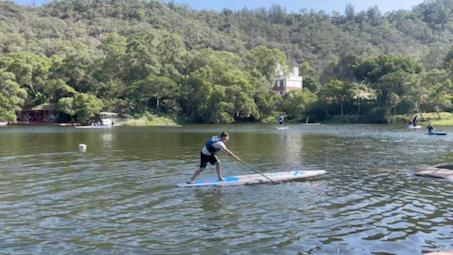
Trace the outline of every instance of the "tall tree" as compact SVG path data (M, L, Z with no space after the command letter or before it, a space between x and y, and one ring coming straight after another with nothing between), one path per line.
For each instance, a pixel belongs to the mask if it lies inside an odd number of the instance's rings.
M379 55L381 56L368 58L358 65L355 68L354 72L358 80L363 81L370 84L370 87L376 91L378 101L381 106L392 106L395 98L400 96L404 93L403 84L410 74L419 74L423 69L421 64L408 57L399 57L392 55Z
M155 101L155 109L157 113L162 105L167 108L175 105L178 99L179 87L174 81L166 77L149 76L144 80L142 80L135 83L135 89L134 96L139 100L139 104L144 104L146 107L149 103L151 99Z
M19 84L15 80L15 75L10 72L0 72L0 121L16 121L16 111L21 111L20 106L24 104L27 94L26 89L20 88Z
M290 118L296 119L300 119L303 117L310 106L317 101L318 97L307 89L305 89L301 91L291 91L284 96L283 103L283 109Z
M28 52L22 52L18 53L12 53L8 54L5 58L1 59L0 63L0 67L7 72L14 73L15 77L15 81L21 86L27 88L31 94L33 94L42 91L44 88L49 74L49 70L52 66L52 62L49 58L32 53Z
M260 46L251 50L248 57L249 61L249 68L254 75L258 78L266 82L267 88L273 87L275 79L279 76L277 69L279 67L283 73L288 73L288 70L286 68L286 56L281 50L277 49L270 49L264 46Z
M96 97L96 96L84 93L77 93L72 97L64 97L59 100L57 104L57 109L62 112L72 116L76 117L77 121L83 124L87 124L92 118L99 114L104 106L101 100Z

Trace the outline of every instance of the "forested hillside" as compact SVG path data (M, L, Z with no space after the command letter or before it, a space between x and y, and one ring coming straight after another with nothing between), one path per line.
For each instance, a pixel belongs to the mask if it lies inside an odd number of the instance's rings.
M320 120L334 114L357 114L358 106L354 96L369 91L375 100L364 100L360 115L371 116L368 121L383 122L388 114L414 112L420 110L447 109L451 108L451 67L453 55L449 50L453 42L453 0L429 1L410 11L398 11L382 14L377 7L356 13L353 6L346 6L344 13L330 13L302 10L297 13L288 13L279 5L268 9L232 11L196 11L187 6L157 1L129 0L67 0L52 2L41 7L28 7L9 2L0 2L0 120L15 120L14 110L47 102L56 102L58 110L84 122L102 110L115 111L126 116L148 112L182 117L192 122L212 122L218 119L225 122L244 120L263 120L284 111L290 118L299 119L308 115ZM290 93L282 97L269 90L276 75L276 64L300 66L306 89Z

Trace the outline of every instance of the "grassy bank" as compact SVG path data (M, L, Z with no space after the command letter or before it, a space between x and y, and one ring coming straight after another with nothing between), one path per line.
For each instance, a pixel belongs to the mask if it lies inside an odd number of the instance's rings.
M417 118L418 124L428 124L430 121L432 125L453 125L453 113L447 112L440 112L439 115L435 112L430 112L432 113L428 113L418 114ZM342 115L332 115L327 119L321 122L324 123L329 124L342 123L373 123L366 120L366 116L348 115L340 116ZM387 116L387 123L392 124L408 124L410 118L412 118L416 115L414 114L410 115L391 115Z
M432 125L446 125L444 126L452 125L453 127L453 118L449 119L434 120L430 121Z
M123 126L152 126L171 125L186 124L191 123L186 119L182 119L175 116L160 116L148 113L121 123ZM429 121L434 125L453 125L453 113L447 112L440 112L440 116L435 112L430 113L423 113L423 118L419 113L417 119L419 124L428 124ZM331 115L329 118L321 122L326 124L345 123L372 123L367 120L366 116L348 115L340 116L342 115ZM411 115L391 115L387 117L387 122L391 124L408 124L410 118L414 118L415 114ZM261 121L263 123L278 123L279 114L274 114ZM298 123L305 122L305 118L301 120L297 119L290 120L287 122Z
M137 118L128 120L128 121L120 123L124 126L147 126L174 125L179 125L170 117L158 116L156 115L147 113L147 114Z
M439 115L435 112L430 112L432 113L428 113L418 114L417 120L419 124L423 123L428 124L429 121L433 125L453 125L453 113L447 112L440 112ZM389 123L409 124L408 123L410 118L414 118L415 114L411 115L396 115L389 117ZM440 119L439 117L440 114Z

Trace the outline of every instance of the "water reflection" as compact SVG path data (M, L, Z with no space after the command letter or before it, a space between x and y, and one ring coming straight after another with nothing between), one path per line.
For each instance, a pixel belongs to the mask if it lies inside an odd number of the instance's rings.
M202 209L207 212L218 212L222 209L224 201L223 200L224 193L224 189L220 188L221 189L213 188L202 188L204 189L200 189L192 191L195 195L195 197L198 202L197 204L199 204Z
M102 139L104 146L109 147L111 144L113 137L114 136L110 133L106 133L108 134L102 134Z
M282 166L282 170L286 171L301 170L301 165L305 164L304 163L303 152L303 144L304 142L302 134L285 134L279 136L279 141L277 147L277 152L280 157L280 161Z

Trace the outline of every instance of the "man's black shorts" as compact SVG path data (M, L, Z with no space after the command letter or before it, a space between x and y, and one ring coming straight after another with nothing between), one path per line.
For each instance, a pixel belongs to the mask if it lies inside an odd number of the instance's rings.
M200 159L200 168L206 168L208 161L211 165L215 165L219 161L216 155L214 154L209 155L211 156L206 155L201 152Z

